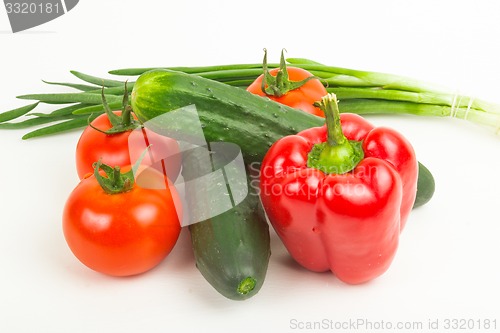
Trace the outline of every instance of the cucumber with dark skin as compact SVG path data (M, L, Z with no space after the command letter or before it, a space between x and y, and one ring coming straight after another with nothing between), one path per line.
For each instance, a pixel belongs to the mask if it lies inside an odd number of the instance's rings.
M423 164L419 163L419 171L417 185L417 193L413 208L416 208L425 205L432 197L435 191L435 182L434 178L429 170Z
M227 164L228 159L223 156L224 152L218 151L210 151L204 147L199 147L183 152L183 166L182 173L185 183L185 190L190 218L189 229L197 267L206 280L222 295L233 300L245 300L258 293L264 282L270 257L270 239L269 228L264 211L256 191L247 178L244 166L240 169L233 167L230 171ZM230 209L219 214L212 214L206 219L198 221L200 216L206 216L214 207L223 205L216 200L225 200L229 197L234 198L238 196L237 190L248 189L245 196L240 194L243 200L237 203ZM226 170L224 182L207 182L201 177L222 170ZM206 163L208 155L210 162Z
M276 141L284 136L291 135L311 127L323 126L325 119L321 118L253 94L243 89L231 86L195 75L167 70L152 70L141 75L135 83L131 96L132 107L137 117L155 130L174 137L179 133L184 136L186 128L200 127L191 118L182 116L187 106L195 106L198 118L203 128L203 134L208 142L232 142L240 147L246 163L256 169L255 163L260 163L271 145ZM431 173L419 161L419 169L422 173L418 180L418 188L416 202L419 206L429 201L433 197L435 183ZM341 108L342 113L350 110ZM169 117L161 117L168 113Z

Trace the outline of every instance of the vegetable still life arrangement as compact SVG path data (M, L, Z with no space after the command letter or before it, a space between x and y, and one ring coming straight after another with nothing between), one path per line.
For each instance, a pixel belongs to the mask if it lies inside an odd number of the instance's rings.
M380 276L388 270L397 251L400 235L412 210L429 202L434 194L435 185L432 173L420 162L410 142L394 129L374 126L362 117L368 114L408 114L433 117L454 117L492 128L500 122L500 106L482 100L456 96L448 91L415 80L394 75L328 66L306 59L281 57L280 63L268 63L265 51L263 63L194 67L136 68L111 70L110 75L136 77L134 81L107 79L72 71L82 83L44 82L77 91L17 96L35 103L0 114L0 129L23 129L37 127L24 135L23 139L52 135L70 130L83 130L76 148L76 167L80 182L69 196L63 214L63 232L70 249L83 264L100 273L116 276L140 275L158 265L174 248L182 228L188 229L197 268L210 285L227 299L244 300L256 295L264 284L271 253L270 224L290 255L301 266L313 272L330 271L347 285L364 283ZM202 176L218 173L224 175L223 182L210 185L216 191L224 189L232 205L223 212L207 215L217 199L201 189ZM231 143L240 150L243 170L228 167L226 152L215 149L218 143ZM185 148L179 138L197 125L206 143ZM42 104L54 105L55 109L45 113L33 112ZM180 178L187 201L183 203L175 185ZM195 106L197 124L188 116L189 106ZM236 201L240 190L245 193L244 199Z

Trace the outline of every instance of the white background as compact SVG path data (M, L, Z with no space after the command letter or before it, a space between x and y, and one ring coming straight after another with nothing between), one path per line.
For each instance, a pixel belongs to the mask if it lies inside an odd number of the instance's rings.
M324 324L362 319L375 323L422 322L424 327L414 332L426 332L429 319L444 325L446 319L494 319L500 331L500 271L498 257L500 252L498 212L500 196L500 138L491 130L459 120L410 116L369 116L374 124L391 126L402 132L412 141L418 156L433 172L438 187L430 204L413 211L402 237L397 257L388 272L376 280L362 286L346 286L332 275L307 272L292 262L273 232L271 261L266 281L259 294L243 302L228 301L211 288L195 268L187 233L183 233L171 255L154 270L133 278L110 278L91 271L78 262L66 246L61 227L61 214L65 200L78 181L73 160L79 131L25 142L20 139L26 130L0 131L0 332L196 332L214 330L226 332L287 332L304 331L294 324L325 320ZM42 84L41 79L56 81L77 81L68 72L73 69L99 76L114 68L156 66L184 66L261 62L264 47L269 50L269 61L277 61L282 48L286 48L290 57L306 57L329 65L394 73L445 85L453 90L500 103L500 5L495 1L250 1L182 1L82 0L72 11L56 20L22 33L12 34L5 11L0 7L0 110L4 111L27 104L14 96L28 93L58 91L62 89ZM319 331L333 331L334 327L326 325ZM345 332L363 332L364 326L360 327ZM50 111L51 107L43 104L39 111Z

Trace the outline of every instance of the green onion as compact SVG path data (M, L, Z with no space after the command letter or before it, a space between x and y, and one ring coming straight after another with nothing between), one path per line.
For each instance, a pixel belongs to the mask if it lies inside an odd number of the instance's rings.
M51 85L63 86L73 88L82 91L89 91L94 90L99 88L99 87L82 84L65 83L61 82L52 82L44 80L41 80L45 83Z
M99 86L110 87L119 87L123 85L123 82L114 80L105 79L89 75L76 71L70 71L73 75L82 80L88 83L94 84Z
M36 102L36 103L25 106L11 110L1 113L0 114L0 123L15 119L21 116L26 114L34 109L39 103L40 102Z
M24 135L22 138L24 140L32 138L54 134L69 131L75 129L81 128L88 125L88 123L97 117L95 114L90 117L86 117L82 116L51 125L32 131Z
M0 129L6 129L10 130L23 129L41 125L54 122L71 119L79 117L75 115L66 115L64 116L47 117L43 117L31 118L23 121L15 122L8 122L0 123Z
M446 89L410 78L391 74L358 70L324 65L309 59L299 58L286 59L290 65L308 70L314 75L319 78L328 91L337 94L342 111L363 114L409 114L423 116L458 118L482 125L496 128L500 127L500 105L466 96L458 96ZM83 81L83 83L65 83L44 81L45 83L73 88L81 91L74 93L23 94L17 98L35 100L37 103L0 114L0 128L28 127L58 121L70 114L76 118L64 119L65 122L43 128L28 134L24 138L53 134L88 125L81 117L95 117L103 112L101 93L103 87L106 99L112 109L120 109L126 81L107 79L82 73L77 71L70 71L73 75ZM154 67L117 69L107 72L112 75L134 77L150 70L162 68L197 75L241 88L247 88L263 71L261 63L189 67ZM39 113L29 113L37 118L15 123L5 123L30 112L40 102L51 104L73 104L45 114ZM127 90L131 93L135 81L127 81ZM277 68L279 63L268 64L268 68Z
M105 109L103 104L98 104L96 105L90 105L86 107L82 107L74 111L73 110L73 114L78 115L93 114L98 114L103 113ZM109 107L113 110L117 110L121 108L122 106L122 102L115 102L111 103L108 103Z
M92 93L85 92L81 93L55 93L35 94L23 95L16 97L20 99L35 100L46 103L53 104L77 103L94 104L100 104L102 101L101 95L96 94ZM115 95L105 95L106 98L111 102L121 101L122 98Z
M76 111L85 107L89 105L81 103L80 103L76 104L73 104L69 106L63 107L59 109L57 109L49 113L32 113L26 114L29 116L44 117L48 118L67 115L72 114Z

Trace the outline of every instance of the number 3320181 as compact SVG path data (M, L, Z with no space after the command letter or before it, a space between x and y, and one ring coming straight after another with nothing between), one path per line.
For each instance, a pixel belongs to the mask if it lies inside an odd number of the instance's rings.
M20 3L4 3L8 14L14 13L15 14L25 14L46 13L46 14L59 13L61 9L59 3L29 3L24 2Z

